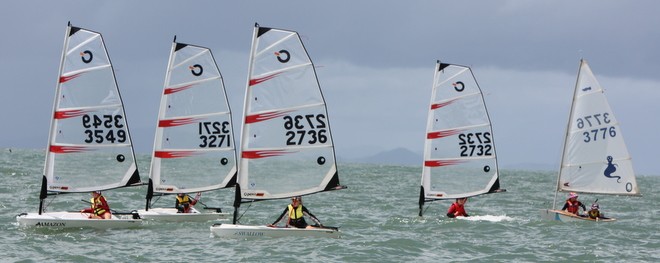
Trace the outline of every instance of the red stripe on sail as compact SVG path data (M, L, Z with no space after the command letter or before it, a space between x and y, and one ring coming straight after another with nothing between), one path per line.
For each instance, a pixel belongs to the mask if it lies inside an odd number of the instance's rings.
M265 150L261 151L244 151L242 152L242 156L243 158L252 159L257 159L271 157L277 156L281 156L287 154L294 153L293 151L279 150Z
M80 73L79 73L69 76L60 76L59 81L59 83L63 83L76 78L83 74L82 72Z
M164 90L164 94L170 94L182 91L190 88L195 84L189 84L191 85L186 85L181 87L175 88L165 88Z
M249 87L250 86L256 85L271 79L277 76L283 72L279 72L270 75L259 78L254 79L250 79L249 83Z
M447 130L445 131L431 132L427 133L427 139L436 139L445 137L455 135L462 132L464 130Z
M193 156L199 154L198 152L192 151L154 151L154 156L158 158L180 158Z
M444 107L451 104L457 100L458 99L455 99L441 103L432 104L431 106L431 110L433 110Z
M293 111L272 111L274 112L270 112L246 116L245 122L248 123L254 123L271 119L283 116Z
M457 160L434 160L432 161L426 161L424 162L424 166L429 167L437 167L454 165L459 164L464 162L465 161Z
M178 126L192 124L202 119L199 118L179 118L181 119L176 119L160 120L158 124L158 127L173 127Z
M68 118L81 116L87 113L89 111L81 110L65 110L61 111L55 111L54 115L54 119L64 119Z
M62 154L67 153L75 153L88 151L91 149L90 148L83 146L64 146L52 145L49 147L49 151L53 153L58 153Z

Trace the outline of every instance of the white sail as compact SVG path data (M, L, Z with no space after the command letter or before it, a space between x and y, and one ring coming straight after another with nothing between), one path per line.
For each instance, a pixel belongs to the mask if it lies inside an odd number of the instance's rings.
M136 212L123 213L111 210L112 214L109 219L102 220L89 218L88 214L79 212L46 212L45 200L50 193L73 193L97 191L129 186L136 186L141 184L122 100L116 82L113 69L100 33L69 25L67 28L53 108L48 145L40 194L39 213L22 213L16 217L20 226L44 228L129 228L141 226L142 221Z
M334 147L326 106L316 75L314 67L298 34L293 31L262 27L255 23L248 73L244 110L241 143L241 156L234 205L233 224L215 224L209 228L214 236L235 238L297 236L338 238L341 233L337 227L319 226L305 229L242 225L238 224L238 210L242 202L277 199L346 188L339 183Z
M481 91L469 67L442 63L438 61L436 67L427 124L424 153L424 158L420 197L420 210L425 201L469 197L499 191L499 175L493 134L490 121Z
M334 148L325 102L316 75L315 69L298 34L292 31L261 27L255 27L250 59L248 81L246 89L245 103L241 142L241 157L239 173L239 182L244 199L274 199L315 193L336 188L339 184Z
M151 184L155 193L187 193L213 190L231 186L235 183L237 168L231 113L222 77L210 49L198 46L174 42L172 46L159 112L150 172Z
M115 188L141 183L137 167L122 101L116 82L113 69L104 44L101 34L81 28L69 26L66 34L56 93L44 172L47 185L46 190L53 192L85 192Z
M593 193L627 195L640 195L632 165L631 159L624 141L620 125L608 103L603 91L585 60L581 60L575 91L566 134L557 189L561 191L569 191L587 193Z

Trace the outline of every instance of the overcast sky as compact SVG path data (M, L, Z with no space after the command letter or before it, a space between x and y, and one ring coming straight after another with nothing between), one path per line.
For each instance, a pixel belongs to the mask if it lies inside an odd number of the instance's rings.
M38 1L3 1L0 18L4 33L0 46L0 77L2 81L0 147L44 149L46 145L61 52L67 23L102 33L113 64L137 153L151 152L159 103L172 39L211 48L222 72L233 112L235 124L239 125L243 104L248 58L254 24L298 31L317 69L318 77L326 99L338 156L358 157L400 147L422 153L427 110L436 60L471 66L484 93L493 124L496 148L502 169L528 163L558 166L579 60L585 57L604 89L617 118L638 174L659 175L653 164L658 163L660 96L660 1L513 1L359 1L349 0L315 1Z

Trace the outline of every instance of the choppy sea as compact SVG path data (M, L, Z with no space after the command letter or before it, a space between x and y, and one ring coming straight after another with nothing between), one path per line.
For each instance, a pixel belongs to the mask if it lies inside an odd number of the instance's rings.
M305 197L303 202L325 225L340 226L343 233L341 239L291 238L273 238L262 240L223 239L211 236L209 229L213 222L199 223L147 223L139 229L113 229L105 230L83 229L55 230L19 228L14 217L21 212L37 212L44 157L43 150L0 149L0 262L303 262L616 262L660 262L660 225L658 221L660 196L656 190L660 185L660 176L637 176L643 197L630 197L583 195L579 198L588 205L598 197L601 210L619 221L608 223L566 223L546 221L540 218L540 210L552 207L556 171L500 170L502 187L509 192L471 198L465 207L473 217L468 219L448 219L444 215L451 201L429 203L423 218L417 215L421 167L339 163L340 181L349 188ZM243 206L241 224L265 224L273 222L287 204L286 200L260 202ZM113 209L123 211L142 209L145 204L146 186L104 192ZM83 209L87 205L80 200L89 198L88 194L71 194L49 199L48 211ZM227 212L232 212L233 189L203 193L202 200L206 205L223 207ZM143 181L148 179L149 156L139 154L139 167ZM174 200L162 200L169 205Z

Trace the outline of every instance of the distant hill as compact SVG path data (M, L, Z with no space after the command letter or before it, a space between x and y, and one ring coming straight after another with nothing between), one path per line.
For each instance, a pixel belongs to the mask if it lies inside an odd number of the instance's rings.
M382 151L375 154L364 157L352 157L344 155L338 156L338 161L343 162L392 165L415 166L422 166L423 156L421 153L416 153L405 148L400 147L394 149ZM500 169L526 170L545 171L555 171L559 168L553 164L526 162L521 162L519 163L499 163Z
M395 149L384 151L370 156L359 158L353 158L345 160L345 161L361 163L384 164L398 165L415 166L420 166L424 157L420 154L416 153L404 148L395 148Z

